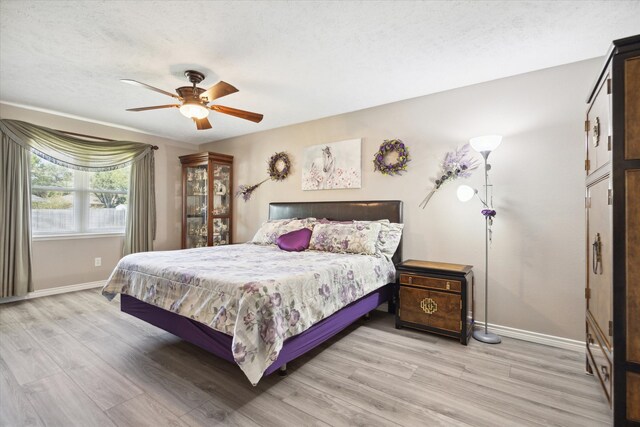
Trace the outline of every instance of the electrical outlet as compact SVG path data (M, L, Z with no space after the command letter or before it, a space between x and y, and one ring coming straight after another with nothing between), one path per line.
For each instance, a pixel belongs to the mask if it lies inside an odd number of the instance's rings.
M95 268L96 267L100 267L101 265L101 257L96 257L94 261Z

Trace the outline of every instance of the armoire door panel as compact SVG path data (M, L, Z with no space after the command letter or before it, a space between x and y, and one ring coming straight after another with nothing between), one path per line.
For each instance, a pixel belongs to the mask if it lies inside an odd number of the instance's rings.
M587 308L605 340L605 344L608 350L611 351L611 337L609 325L612 318L612 290L611 286L612 270L611 207L608 203L609 199L609 179L604 179L587 188L590 199L590 206L587 210L587 226L588 246L587 250L589 298L587 300Z
M589 162L589 169L586 174L592 173L610 161L610 152L608 144L610 133L610 97L608 94L607 75L602 84L587 114L588 125L587 134L587 159Z
M626 300L627 360L640 364L640 169L632 169L625 172L626 187L626 227L627 233L626 246L626 277L627 285Z
M625 159L629 160L636 159L640 159L640 57L635 57L626 60L624 68L625 83Z

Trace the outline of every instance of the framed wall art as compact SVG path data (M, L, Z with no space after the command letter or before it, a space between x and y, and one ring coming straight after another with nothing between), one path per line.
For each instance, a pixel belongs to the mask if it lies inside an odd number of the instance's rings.
M361 139L352 139L341 141L311 146L306 148L303 153L302 178L302 190L315 190L338 189L361 188Z

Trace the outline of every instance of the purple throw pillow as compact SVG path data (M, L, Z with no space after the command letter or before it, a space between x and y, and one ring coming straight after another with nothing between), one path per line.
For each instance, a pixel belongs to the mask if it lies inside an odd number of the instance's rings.
M279 248L286 251L303 251L308 248L312 233L310 229L306 228L302 228L282 235L276 239L276 243Z

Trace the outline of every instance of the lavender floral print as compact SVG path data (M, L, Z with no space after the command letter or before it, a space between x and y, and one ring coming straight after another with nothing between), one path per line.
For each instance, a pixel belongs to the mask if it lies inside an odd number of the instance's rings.
M309 249L313 250L340 253L349 253L371 255L376 254L376 244L381 228L381 224L377 222L356 222L351 224L316 224L313 229L313 233L309 245Z
M175 251L138 253L126 256L120 261L102 291L105 296L112 298L118 293L126 294L153 305L192 319L233 337L232 349L235 360L253 385L257 384L264 372L277 358L285 340L300 333L352 302L395 279L395 268L389 258L381 256L368 256L315 251L295 252L282 251L276 246L266 246L251 244L240 244Z

